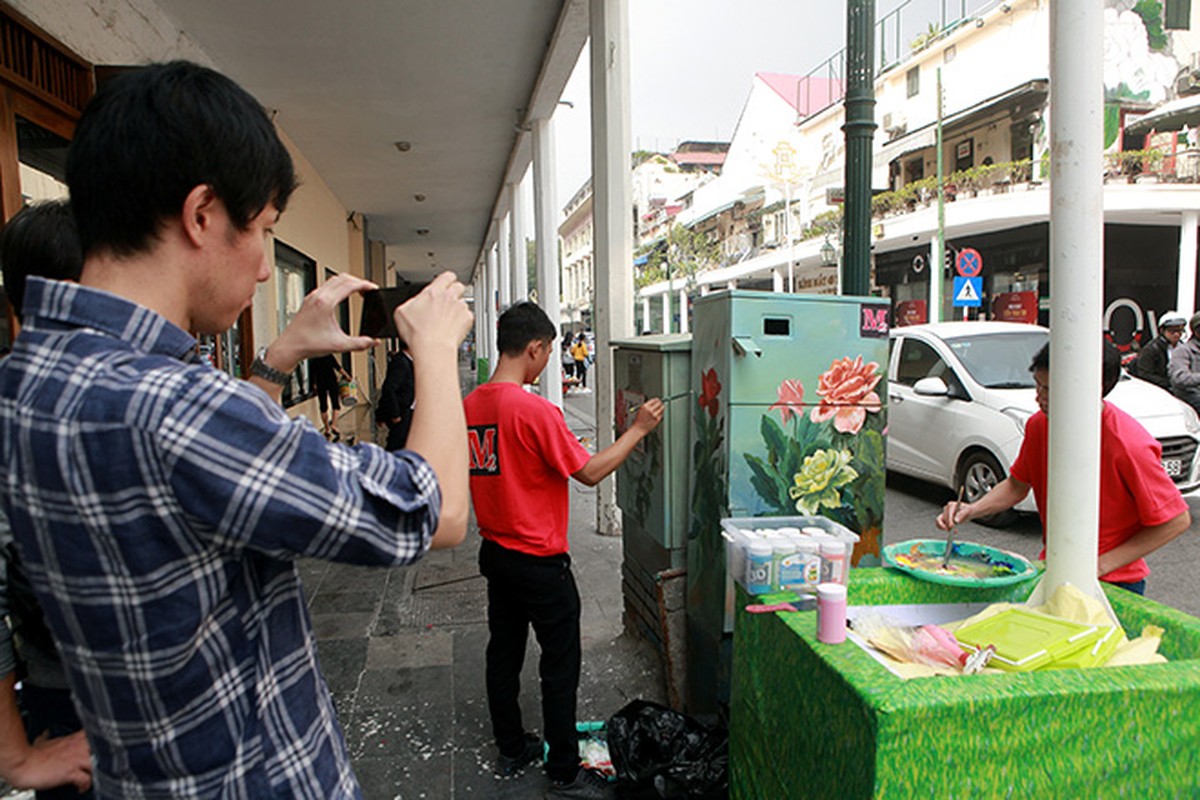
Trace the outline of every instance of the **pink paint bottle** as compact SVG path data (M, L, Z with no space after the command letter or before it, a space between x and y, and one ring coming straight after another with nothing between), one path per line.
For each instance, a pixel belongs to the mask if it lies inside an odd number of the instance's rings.
M817 585L817 637L819 641L829 644L838 644L846 640L847 587L843 585L829 582Z

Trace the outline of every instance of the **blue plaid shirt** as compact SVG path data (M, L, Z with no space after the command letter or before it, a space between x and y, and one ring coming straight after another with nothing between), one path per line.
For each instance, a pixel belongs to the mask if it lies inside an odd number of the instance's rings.
M0 448L5 482L2 501L24 562L67 665L68 677L93 751L96 793L103 797L341 798L361 796L323 677L293 558L304 556L363 565L403 565L427 551L442 503L436 478L428 464L411 452L389 454L375 445L331 446L307 421L290 419L266 394L195 359L193 338L157 314L111 294L67 283L30 279L25 295L26 323L11 355L0 362Z

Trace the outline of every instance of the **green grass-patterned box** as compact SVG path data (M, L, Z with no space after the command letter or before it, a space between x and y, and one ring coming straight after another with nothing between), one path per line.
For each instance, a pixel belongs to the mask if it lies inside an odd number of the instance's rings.
M736 620L730 712L731 797L735 800L850 798L1200 798L1200 620L1123 590L1106 587L1106 595L1130 637L1136 637L1147 623L1165 628L1160 651L1171 663L1141 666L901 680L852 642L828 646L816 640L816 612L751 614L739 609ZM1024 601L1035 582L983 591L930 584L887 569L859 569L851 572L850 605L876 605ZM755 600L739 590L738 609Z

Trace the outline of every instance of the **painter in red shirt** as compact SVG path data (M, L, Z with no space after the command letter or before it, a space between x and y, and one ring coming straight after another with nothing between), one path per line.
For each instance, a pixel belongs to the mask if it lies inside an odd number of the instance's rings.
M642 405L632 426L610 446L591 456L568 429L560 408L523 388L539 376L553 354L556 328L538 305L523 301L503 312L498 323L499 362L489 382L476 389L464 400L470 451L470 482L472 501L481 536L480 568L488 583L489 641L486 653L486 686L494 736L500 752L496 772L510 776L542 755L541 739L525 730L518 700L521 670L530 626L539 642L543 724L549 749L546 770L552 782L546 797L607 797L605 781L580 766L576 732L576 697L581 667L580 602L568 555L569 478L592 487L616 469L663 418L663 402L653 398Z
M1187 530L1192 523L1186 502L1161 465L1161 446L1137 421L1111 404L1103 403L1101 422L1100 496L1097 576L1101 579L1143 595L1149 569L1143 558ZM1043 551L1044 555L1048 468L1049 344L1037 353L1030 368L1035 380L1039 410L1027 422L1022 447L1008 477L976 502L958 506L949 502L936 521L942 531L972 518L988 516L1009 509L1025 498L1031 488L1043 523ZM1115 386L1120 374L1119 356L1112 344L1104 343L1103 392L1105 396Z

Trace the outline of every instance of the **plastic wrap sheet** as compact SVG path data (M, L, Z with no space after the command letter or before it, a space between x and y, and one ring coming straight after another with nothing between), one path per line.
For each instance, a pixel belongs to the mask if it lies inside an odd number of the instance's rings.
M731 797L752 800L769 797L842 798L891 797L1096 797L1101 796L1200 797L1200 638L1200 620L1119 589L1107 589L1108 598L1127 631L1153 624L1164 628L1161 650L1170 664L901 681L854 644L829 646L817 642L815 612L739 613L735 632L731 706ZM1019 584L1006 596L979 597L979 591L940 587L882 570L860 569L853 572L850 589L851 604L1022 600L1033 584Z

